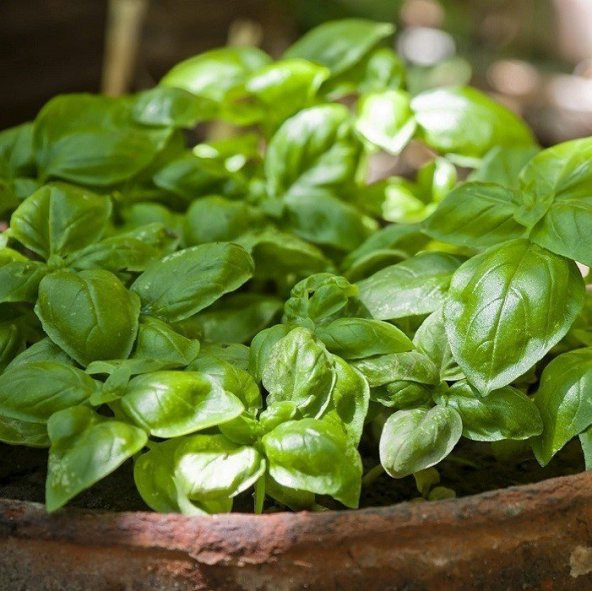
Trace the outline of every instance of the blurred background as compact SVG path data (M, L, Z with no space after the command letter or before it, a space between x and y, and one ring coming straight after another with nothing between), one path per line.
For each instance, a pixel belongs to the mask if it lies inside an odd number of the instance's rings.
M40 107L55 94L85 91L118 94L153 86L175 63L197 53L226 44L260 46L277 58L301 33L327 20L355 16L396 23L396 48L410 66L409 85L412 92L444 84L471 83L487 91L529 120L543 145L592 133L592 0L77 0L0 0L0 129L34 118Z

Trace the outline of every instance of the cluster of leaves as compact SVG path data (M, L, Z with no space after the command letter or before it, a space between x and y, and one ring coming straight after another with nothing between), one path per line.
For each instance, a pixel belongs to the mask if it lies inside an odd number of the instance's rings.
M0 133L0 212L10 224L0 240L0 442L50 448L46 495L48 510L57 509L133 456L135 481L142 497L155 511L191 513L231 511L235 496L253 489L255 511L262 512L266 498L295 509L315 507L316 495L330 496L348 507L358 506L364 467L360 442L393 478L422 474L450 454L461 437L476 441L525 440L543 465L570 439L579 435L587 457L592 455L592 299L575 261L592 265L592 138L574 141L541 151L520 119L472 88L442 88L411 96L405 88L404 65L387 44L393 27L360 19L325 24L303 37L276 62L256 48L222 48L203 54L176 65L156 88L124 99L75 94L56 97L42 109L35 121ZM412 141L424 143L434 156L411 180L396 176L367 184L368 161L375 152L398 154ZM188 147L184 131L212 119L226 121L238 131L233 137Z

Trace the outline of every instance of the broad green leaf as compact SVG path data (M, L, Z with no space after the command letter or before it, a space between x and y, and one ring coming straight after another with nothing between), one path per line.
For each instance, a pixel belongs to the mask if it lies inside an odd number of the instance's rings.
M270 63L270 58L262 51L253 47L226 47L206 52L183 61L176 65L163 77L160 84L167 87L180 88L199 96L207 98L218 103L222 102L230 90L245 81L251 73Z
M47 428L45 424L24 421L16 419L0 416L0 441L12 445L20 445L30 447L37 447L42 448L49 447L50 443L47 433Z
M166 364L168 368L184 367L190 364L197 356L200 350L200 343L196 340L189 339L178 333L166 323L155 318L145 317L140 323L136 342L132 357L138 359L150 359L159 361Z
M184 439L176 454L175 478L179 486L190 499L198 502L223 497L234 497L250 487L265 472L266 461L254 447L236 445L222 435L196 435Z
M139 456L134 463L134 481L137 489L145 503L153 510L163 513L183 512L179 503L179 496L183 493L179 492L175 478L175 458L178 448L182 445L183 439L177 438L163 442L150 445L149 451ZM203 513L197 506L194 513L199 514Z
M347 108L339 104L325 104L303 110L284 122L270 141L265 158L265 171L269 196L280 198L289 193L304 195L312 188L323 188L338 187L352 182L358 166L360 149L353 135L352 123Z
M453 355L471 383L484 395L491 391L509 384L523 374L545 355L566 334L582 307L584 292L582 279L576 264L524 240L514 240L489 249L464 263L453 276L447 302L444 308L446 330Z
M188 91L179 88L160 86L138 94L134 102L132 113L134 120L139 123L147 125L181 128L192 128L199 122L212 118L215 112L215 104L205 98L196 96Z
M385 90L387 91L368 94L363 96L358 103L358 114L356 122L356 129L366 140L387 152L395 155L399 154L411 139L417 126L410 107L410 96L402 90Z
M420 352L427 356L439 369L440 375L442 381L452 381L459 380L464 378L464 374L453 357L446 332L442 309L438 309L425 319L414 335L413 342L414 347Z
M249 233L234 241L243 246L251 255L255 263L255 277L263 279L274 279L278 280L280 276L294 274L300 276L327 270L330 265L329 261L318 248L291 234L278 231L270 228L261 232Z
M21 351L24 347L25 343L25 336L22 324L21 319L17 317L11 320L0 321L0 372L4 371L6 367Z
M46 485L46 507L49 512L57 510L80 492L88 488L115 470L126 460L143 448L147 440L146 433L140 429L123 422L103 417L82 406L76 406L56 413L48 421L48 431L51 444Z
M582 449L584 455L585 467L588 471L592 469L592 429L589 428L579 434L579 438Z
M213 192L218 188L220 183L227 175L227 171L214 170L207 162L191 153L181 155L175 159L168 162L153 175L153 182L157 187L190 202L198 196Z
M522 195L523 215L531 228L530 239L537 244L554 252L588 265L592 265L592 137L563 143L543 151L530 160L520 175Z
M249 371L259 383L262 378L264 369L271 351L275 344L289 333L291 329L287 324L278 324L261 331L253 338L249 351Z
M316 325L327 324L345 313L349 304L358 294L358 289L343 277L329 273L319 273L309 276L296 284L291 290L290 295L284 306L284 322L312 327Z
M289 194L284 201L285 205L284 216L286 228L298 236L315 244L324 245L345 251L349 251L357 247L365 240L378 228L376 221L364 215L353 206L340 200L324 190L311 190L303 194Z
M424 409L402 410L396 412L388 418L383 428L379 447L381 463L388 474L394 478L401 478L435 465L445 458L452 450L462 435L462 421L457 411L449 407L441 407L437 406L428 410Z
M66 270L56 271L44 277L39 286L39 296L35 310L48 336L74 359L84 366L95 360L108 359L124 359L129 356L137 333L140 302L136 294L129 292L113 273L97 269L76 273Z
M53 255L67 255L100 239L104 233L111 214L111 202L109 198L95 194L87 190L63 183L53 183L42 187L25 200L16 210L11 217L11 231L14 237L26 247L47 259Z
M477 248L486 247L524 236L527 229L514 219L516 193L508 188L491 183L464 183L450 192L436 210L424 223L424 230L433 238L448 243Z
M211 427L232 419L241 414L244 406L234 395L224 390L218 383L202 373L187 371L159 371L138 376L131 380L120 402L123 410L135 423L155 436L165 438L176 437Z
M57 362L47 361L38 361L15 366L0 375L0 414L4 417L37 423L45 423L54 412L73 406L85 403L100 385L82 371L72 366Z
M265 66L251 74L245 83L245 90L262 104L262 113L266 119L266 123L280 122L299 110L310 105L322 83L330 76L330 71L326 68L302 59L284 59Z
M263 226L264 217L258 210L241 201L234 201L218 196L209 196L195 200L188 209L183 228L185 243L189 246L218 241L233 241L242 234L256 229Z
M284 58L300 58L318 63L329 68L334 76L343 72L356 64L382 40L392 35L395 27L389 23L382 23L361 19L343 19L322 24L311 30L290 47L284 54Z
M461 263L461 259L453 255L437 252L426 252L381 270L368 278L358 282L360 300L368 309L375 319L388 320L431 313L443 304L452 276Z
M462 381L455 384L448 390L442 393L437 399L438 404L453 408L458 412L462 420L463 428L463 436L476 441L497 441L507 439L523 440L541 434L543 425L540 414L532 399L517 389L509 386L490 392L485 399L466 382Z
M354 447L359 444L362 434L369 404L370 394L368 383L361 373L352 367L342 359L335 356L333 360L335 368L336 380L331 396L331 400L324 416L335 415L346 431L349 439Z
M404 410L413 409L430 404L433 398L435 386L419 382L412 379L398 379L374 388L371 391L371 400L387 408L397 410Z
M304 419L296 421L289 421L281 424L261 439L269 464L269 474L280 484L290 488L306 490L314 493L330 495L349 507L357 507L360 493L362 469L361 459L356 449L349 442L342 428L332 422L314 419Z
M519 189L519 174L522 169L539 151L538 146L509 146L503 147L499 146L495 146L485 155L480 166L469 175L467 180L479 182L494 183L515 189Z
M100 268L116 273L124 271L139 272L144 271L148 266L161 258L164 254L162 250L140 239L128 234L122 234L107 238L74 253L68 257L66 262L68 266L77 270L93 269Z
M74 365L73 360L60 348L47 337L31 345L13 359L6 369L11 369L26 364L38 362L57 362L61 364Z
M133 284L131 289L141 297L143 314L151 315L170 321L179 321L192 316L218 299L224 294L235 290L248 280L253 275L253 261L247 252L238 245L227 243L212 243L185 249L169 255L145 271Z
M281 505L283 505L295 511L299 511L308 509L314 504L315 496L312 492L292 488L281 485L268 474L266 474L265 483L265 494L270 497Z
M25 123L14 127L0 131L0 159L5 161L13 175L31 176L35 176L35 157L33 145L33 123Z
M15 302L23 302L34 303L37 299L38 287L41 279L50 271L45 264L29 260L18 252L8 248L0 248L0 303Z
M295 328L274 344L263 367L262 382L268 392L267 403L272 404L282 401L294 401L304 416L319 416L328 405L336 377L334 366L330 356L323 344L317 341L309 330L302 328Z
M389 323L371 319L355 318L340 318L317 330L317 335L323 342L329 351L346 359L359 359L379 355L402 352L411 350L412 344L410 340L400 329Z
M592 425L592 348L582 348L560 355L547 365L541 377L539 387L534 397L534 401L540 412L543 424L543 433L532 441L532 448L539 463L544 466L567 442L587 429Z
M429 145L444 153L450 152L465 156L480 157L484 155L495 146L532 145L534 141L531 133L522 120L509 110L475 89L468 87L451 87L425 91L414 97L411 104L422 136Z
M410 381L428 385L437 385L440 381L438 369L434 363L424 354L416 351L407 352L376 356L352 362L353 366L364 375L371 387L381 386L393 382Z
M187 369L191 371L198 371L206 374L215 381L227 392L231 393L239 399L247 411L253 414L261 407L262 401L262 397L256 382L249 372L233 363L218 356L216 351L206 346L201 352L198 358L191 363Z
M131 119L131 102L127 99L80 94L58 96L49 101L40 112L35 120L34 141L37 163L44 179L55 177L82 184L97 186L109 186L125 180L146 168L165 145L170 135L169 129L153 129L134 125Z
M282 301L276 297L249 293L231 295L222 299L209 309L201 313L194 318L196 325L200 328L204 341L222 343L247 343L261 330L267 327L280 313L282 309Z

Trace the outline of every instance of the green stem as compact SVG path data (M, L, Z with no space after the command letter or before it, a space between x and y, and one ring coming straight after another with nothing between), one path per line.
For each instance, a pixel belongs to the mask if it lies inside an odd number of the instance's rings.
M372 468L366 473L362 479L362 486L367 487L371 486L385 471L381 464L378 464Z

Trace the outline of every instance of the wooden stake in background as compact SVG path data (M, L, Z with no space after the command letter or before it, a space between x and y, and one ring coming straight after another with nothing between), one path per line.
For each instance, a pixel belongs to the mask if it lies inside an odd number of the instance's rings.
M102 78L102 92L107 95L116 96L124 94L130 90L133 79L143 23L149 4L149 0L109 0L108 19L107 23Z

